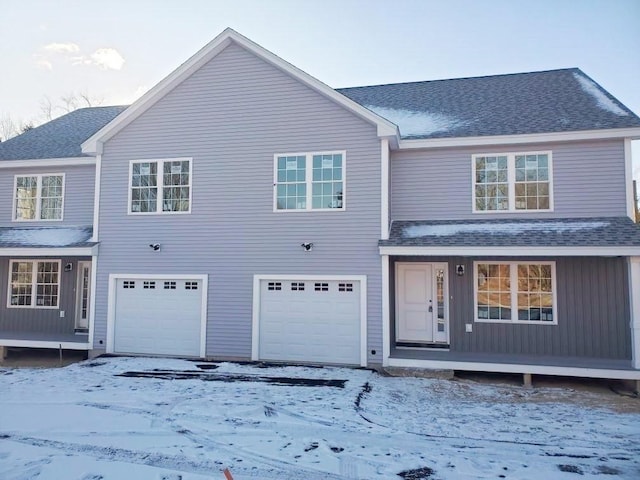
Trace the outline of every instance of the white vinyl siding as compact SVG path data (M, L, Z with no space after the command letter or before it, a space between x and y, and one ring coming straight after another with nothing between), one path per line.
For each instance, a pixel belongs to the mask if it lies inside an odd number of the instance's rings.
M152 214L191 213L192 173L191 166L192 162L190 158L178 158L176 159L150 160L136 160L130 162L128 214Z
M36 174L34 175L16 175L14 185L14 194L13 221L51 221L62 220L63 216L64 190L64 174Z
M325 152L321 153L287 154L274 155L274 211L338 210L344 210L345 204L345 168L346 152Z
M547 211L553 210L552 197L552 178L551 151L546 152L538 152L487 154L472 155L472 187L473 211L477 213L482 212L504 212Z
M8 307L13 308L58 308L59 303L60 275L61 260L11 260L9 271Z
M474 274L475 322L504 322L557 325L556 279L554 262L489 262L474 262Z

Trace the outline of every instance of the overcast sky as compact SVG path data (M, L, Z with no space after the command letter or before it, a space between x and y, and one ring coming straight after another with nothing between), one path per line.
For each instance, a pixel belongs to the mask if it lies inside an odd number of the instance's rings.
M106 105L131 103L229 26L332 87L341 87L579 67L636 113L640 113L640 0L229 0L0 0L0 58L3 64L0 80L0 116L8 114L16 121L42 121L41 103L46 96L55 104L68 93L84 93ZM640 142L635 142L636 177L640 179Z

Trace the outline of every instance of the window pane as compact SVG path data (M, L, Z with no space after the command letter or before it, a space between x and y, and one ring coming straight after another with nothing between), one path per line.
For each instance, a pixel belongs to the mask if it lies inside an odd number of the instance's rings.
M475 187L474 191L477 210L504 210L508 209L508 194L509 190L508 181L508 162L506 156L497 156L495 157L476 157L475 162L476 169L475 178Z
M519 264L518 269L518 320L527 321L553 321L553 310L552 273L551 265L547 264Z
M15 216L17 220L31 220L36 218L37 186L37 177L33 176L34 177L16 177L16 190L15 194L16 202L16 209Z
M510 268L510 265L494 264L477 264L477 289L478 319L497 320L511 320L511 315Z

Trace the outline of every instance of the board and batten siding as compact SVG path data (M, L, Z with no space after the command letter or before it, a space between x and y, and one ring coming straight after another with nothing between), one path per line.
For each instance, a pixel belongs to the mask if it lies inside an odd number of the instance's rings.
M108 275L113 273L150 274L207 274L209 281L206 355L210 356L247 359L251 357L253 274L366 275L368 282L368 349L370 363L381 363L381 270L377 244L380 234L380 144L375 127L233 43L110 140L104 146L100 208L100 255L98 261L95 336L95 349L104 349L106 337ZM346 151L346 211L273 212L274 153ZM127 215L127 192L130 160L171 158L192 157L193 185L191 214L169 215ZM314 250L305 253L300 244L312 241ZM162 245L156 253L148 246L154 242Z
M393 262L421 261L434 262L447 262L449 267L450 349L452 353L498 354L537 357L580 357L618 360L631 359L630 307L628 281L628 269L626 259L621 257L561 257L518 259L509 258L465 257L394 257ZM491 260L532 262L543 261L556 261L557 306L555 311L558 325L514 324L474 322L474 288L473 267L474 261L490 262ZM456 275L455 269L457 265L464 265L466 273L462 276ZM473 324L473 332L465 332L466 323ZM391 308L392 324L395 317L395 309ZM392 292L396 290L392 274ZM390 272L395 272L394 264Z
M28 257L27 260L61 260L59 308L46 309L40 308L7 308L9 290L9 270L10 260L19 260L23 257L0 257L0 338L3 332L29 332L41 334L73 334L75 327L76 303L76 288L78 273L78 261L90 261L91 257ZM73 266L71 271L65 272L63 267L70 262ZM60 311L64 311L64 317L60 317Z
M443 220L505 218L521 217L536 218L623 216L627 214L624 148L623 140L604 140L564 143L555 143L507 146L488 146L392 152L391 178L392 182L392 209L391 218L395 220ZM472 155L476 154L548 151L552 151L554 211L546 212L473 213L472 180Z
M50 166L34 168L6 168L0 169L0 227L9 226L52 226L75 225L92 225L95 183L95 165L82 165L80 166ZM12 211L14 203L14 183L16 175L22 176L37 175L41 174L65 174L65 182L63 219L59 221L12 221Z

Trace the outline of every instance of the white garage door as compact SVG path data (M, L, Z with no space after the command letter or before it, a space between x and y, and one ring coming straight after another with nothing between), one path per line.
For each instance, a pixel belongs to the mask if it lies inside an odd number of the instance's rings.
M200 356L202 313L202 295L206 294L202 279L183 279L117 278L116 287L113 351L117 353L129 353L186 356Z
M360 364L361 346L361 330L360 293L361 285L359 281L297 280L271 280L260 280L259 347L259 359L264 360L297 361L346 364Z

